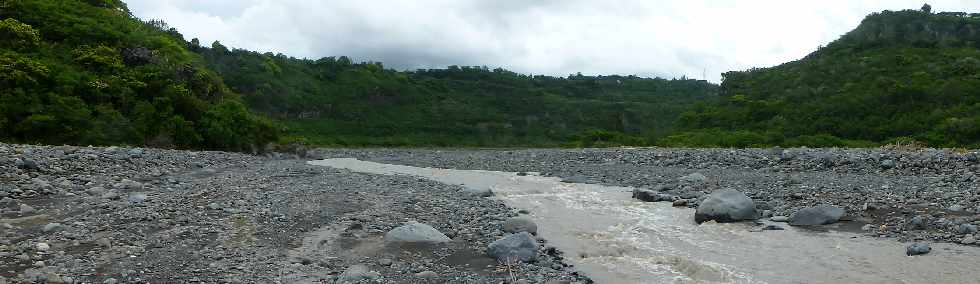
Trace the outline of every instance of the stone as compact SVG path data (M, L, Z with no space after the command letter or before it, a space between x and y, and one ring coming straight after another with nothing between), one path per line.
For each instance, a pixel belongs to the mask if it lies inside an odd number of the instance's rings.
M415 222L412 222L396 228L387 233L384 238L387 243L427 243L429 244L451 242L451 239L436 229L429 225Z
M770 221L775 222L787 222L789 221L789 217L785 216L774 216L770 218Z
M887 159L880 162L880 167L884 169L889 169L894 168L896 167L896 163L895 161L890 159Z
M88 195L93 196L100 196L106 193L107 191L104 187L100 187L96 186L98 187L93 187L86 190L85 191Z
M528 231L509 235L490 244L487 250L487 254L501 263L525 262L529 262L537 258L538 244Z
M439 276L436 272L432 271L424 271L415 274L415 278L431 283L436 283L432 281L438 281L436 280L440 277Z
M956 204L958 205L953 205L948 208L947 210L951 212L958 213L964 211L964 206L960 205Z
M813 207L807 208L798 211L790 217L789 224L793 226L806 226L825 225L835 223L839 221L845 213L844 209L839 207L828 205L821 205Z
M117 280L114 278L107 278L101 283L106 284L118 284L118 280Z
M502 225L503 232L512 233L527 232L533 234L537 234L537 225L531 220L527 218L521 217L507 219Z
M931 246L930 248L929 244L923 243L912 243L914 244L910 244L907 248L907 252L906 252L908 256L921 255L929 253L931 250Z
M21 158L23 159L17 159L15 160L15 164L18 168L26 170L40 170L40 167L34 160L26 158Z
M677 207L683 207L688 205L689 201L685 199L680 199L673 201L672 206Z
M391 266L393 263L392 259L384 258L378 261L378 264L382 266Z
M127 200L131 203L135 204L139 204L142 203L147 200L148 196L144 193L131 193L128 198Z
M36 212L36 209L26 204L20 204L19 209L21 215L25 215L30 214Z
M64 229L64 225L63 225L59 223L47 223L42 229L42 231L46 233L59 231Z
M962 239L960 243L966 245L970 245L976 243L976 237L973 235L967 235Z
M479 188L464 187L462 191L466 194L473 196L482 197L490 197L495 196L493 192L489 187Z
M647 202L660 202L664 201L671 202L681 199L678 197L673 195L661 193L660 192L648 189L638 189L633 190L632 197L639 200Z
M705 175L696 172L679 178L680 181L682 181L690 183L703 183L708 181L708 179Z
M38 243L35 245L35 249L38 251L45 252L49 250L50 250L50 245L42 242L43 243Z
M718 222L734 222L746 220L754 220L758 218L758 213L754 202L743 193L730 189L723 189L713 193L697 207L695 215L695 222L700 223L712 220Z
M55 273L51 272L46 275L45 280L47 284L61 284L65 283L62 277Z
M381 278L381 275L377 272L372 271L366 266L361 264L357 264L350 267L340 274L337 279L334 283L337 284L360 283L367 281L375 281Z
M909 229L916 230L920 230L925 229L925 222L922 216L915 216L908 222Z
M120 199L120 198L119 194L114 191L109 191L105 193L99 198L110 200L116 200Z
M971 224L960 224L957 228L957 233L962 234L973 234L978 232L978 228L977 225Z

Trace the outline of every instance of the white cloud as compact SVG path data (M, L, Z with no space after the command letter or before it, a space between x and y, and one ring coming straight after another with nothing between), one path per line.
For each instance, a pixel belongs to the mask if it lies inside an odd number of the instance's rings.
M561 76L577 72L588 74L633 74L649 76L701 78L704 71L711 81L719 81L721 72L774 65L800 58L857 26L866 14L883 10L915 9L922 5L921 0L817 1L762 0L758 1L714 0L662 1L626 0L617 1L559 0L530 1L512 0L481 1L471 0L310 1L289 0L129 0L129 7L138 17L164 20L190 38L198 37L206 44L217 40L228 46L259 51L279 52L293 56L312 58L347 55L361 61L382 61L389 67L404 69L444 67L448 65L482 65L505 68L518 72ZM931 3L935 11L977 11L975 0L948 0Z

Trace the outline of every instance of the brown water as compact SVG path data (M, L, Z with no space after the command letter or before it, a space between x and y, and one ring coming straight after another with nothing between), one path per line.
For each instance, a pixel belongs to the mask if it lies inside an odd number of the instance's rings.
M491 188L498 198L514 208L529 210L531 218L539 225L539 232L549 243L565 252L567 260L599 283L978 283L980 279L980 249L952 244L932 244L933 252L925 256L909 257L905 255L905 244L892 240L871 238L852 233L831 231L823 232L795 228L780 224L786 231L749 231L756 226L748 223L723 224L709 223L698 225L693 221L694 209L671 207L669 203L653 203L639 202L631 198L632 188L565 183L556 178L490 171L439 169L382 164L351 159L329 159L309 162L310 164L378 174L417 176L446 183L475 188Z

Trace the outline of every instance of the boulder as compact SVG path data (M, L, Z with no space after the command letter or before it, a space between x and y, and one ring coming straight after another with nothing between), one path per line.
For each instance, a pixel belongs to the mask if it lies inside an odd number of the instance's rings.
M537 234L537 226L534 222L527 218L521 217L517 217L506 220L502 225L503 232L512 233L527 232L533 234Z
M712 220L719 222L734 222L746 220L754 220L758 218L758 213L754 202L744 194L732 189L723 189L713 193L697 207L695 215L695 222L700 223Z
M339 284L358 283L362 283L366 281L375 281L380 279L381 275L377 272L371 271L367 266L358 264L360 265L354 265L350 267L338 276L337 280L333 283Z
M930 252L932 248L928 245L930 244L922 243L912 243L914 244L910 244L907 248L907 255L909 256L926 254Z
M426 244L430 244L450 242L451 239L436 229L429 225L415 222L412 222L396 228L387 233L384 238L387 243L405 243Z
M976 225L963 223L957 227L957 233L962 234L973 234L978 232L978 228Z
M521 232L516 234L512 234L505 237L490 244L487 250L487 254L501 263L508 263L517 261L528 262L536 259L538 248L538 242L527 232Z
M815 207L806 208L798 211L790 217L789 224L793 226L808 226L832 224L838 222L845 213L844 209L839 207L827 205L820 205Z

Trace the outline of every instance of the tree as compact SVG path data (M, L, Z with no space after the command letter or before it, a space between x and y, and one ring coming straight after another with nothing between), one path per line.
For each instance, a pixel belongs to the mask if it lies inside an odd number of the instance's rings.
M29 25L12 18L8 18L0 22L0 47L15 49L27 49L36 47L40 41L40 37L38 31L34 29Z
M921 7L921 11L922 11L926 13L931 13L932 9L931 5L930 5L927 3Z

